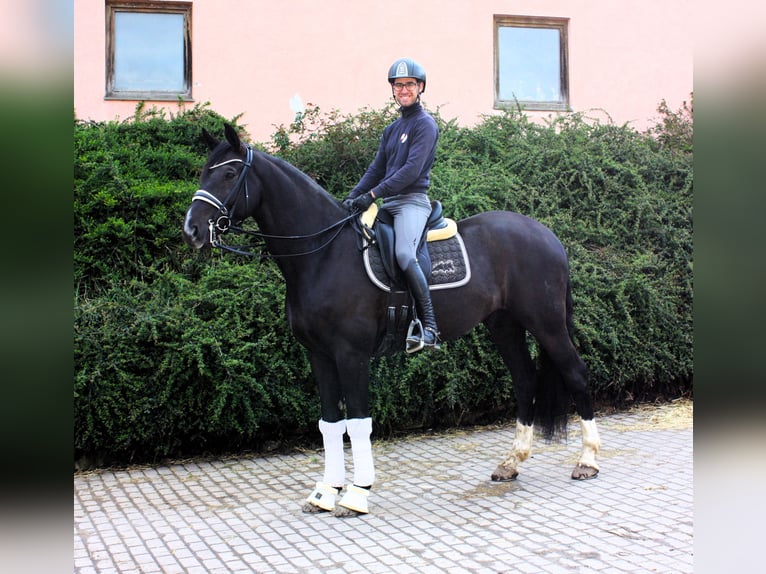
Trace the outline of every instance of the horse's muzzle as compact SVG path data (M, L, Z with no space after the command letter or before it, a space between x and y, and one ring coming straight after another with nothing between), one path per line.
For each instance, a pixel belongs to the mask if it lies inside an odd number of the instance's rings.
M187 213L182 231L182 235L185 242L192 248L199 249L204 246L208 235L206 228L202 228L192 221L191 216L191 208Z

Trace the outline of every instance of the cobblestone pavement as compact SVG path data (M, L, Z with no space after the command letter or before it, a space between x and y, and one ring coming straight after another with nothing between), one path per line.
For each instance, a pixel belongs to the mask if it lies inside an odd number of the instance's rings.
M683 573L693 572L693 429L691 419L668 424L662 407L598 418L603 449L599 459L602 473L593 481L577 482L569 478L580 449L579 424L570 424L569 443L552 445L537 441L516 482L492 483L488 478L511 445L513 425L373 442L378 478L370 499L370 515L349 519L301 513L301 504L322 474L322 452L179 463L168 466L76 474L74 480L74 573L229 573L233 572L318 573L499 573L642 572Z

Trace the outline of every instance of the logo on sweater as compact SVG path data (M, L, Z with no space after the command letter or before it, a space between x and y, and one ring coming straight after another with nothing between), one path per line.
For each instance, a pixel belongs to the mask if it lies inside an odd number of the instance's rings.
M401 135L400 139L400 143L404 144L407 140L408 139L408 135L405 133Z

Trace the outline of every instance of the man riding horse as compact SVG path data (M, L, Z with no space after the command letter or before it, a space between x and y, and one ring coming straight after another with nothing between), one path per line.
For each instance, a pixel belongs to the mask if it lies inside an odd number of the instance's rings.
M597 476L600 443L588 386L587 368L574 345L573 303L567 251L552 231L541 223L519 213L494 210L458 220L457 229L470 261L471 279L431 293L415 251L431 209L426 192L438 134L436 122L422 110L418 100L426 85L424 69L410 59L397 60L388 73L394 96L401 107L401 116L386 128L376 158L344 204L357 210L367 209L378 197L384 200L383 208L393 213L396 236L395 256L415 297L417 310L426 327L406 344L410 352L460 338L481 323L486 328L513 380L517 409L516 433L510 451L491 475L493 481L515 480L522 462L529 459L535 423L546 438L565 428L572 398L582 421L582 451L571 477L580 481ZM369 512L368 499L376 474L373 460L369 365L386 335L391 297L371 281L358 251L359 236L346 209L317 182L287 162L245 144L234 127L226 123L223 142L203 130L210 152L182 227L184 239L192 248L226 247L221 238L229 231L246 232L238 226L247 218L253 218L260 231L250 233L262 239L286 281L285 308L290 331L305 348L318 386L321 408L320 429L324 448L324 474L302 507L305 512L332 512L337 516L356 516ZM344 434L350 437L354 480L346 486ZM528 334L537 341L537 357L531 357ZM440 330L436 328L435 312L439 313Z
M439 134L436 122L421 106L420 96L426 89L426 72L418 63L409 58L400 58L391 65L388 75L393 97L400 107L400 117L385 128L376 156L359 182L343 202L348 208L366 211L377 198L383 198L383 209L392 214L395 234L395 254L397 263L403 271L410 291L415 299L417 312L424 326L420 333L414 332L406 339L407 351L411 353L426 347L439 349L439 334L426 275L418 261L416 251L431 211L431 205L427 193L430 183L430 171L434 162L436 146Z

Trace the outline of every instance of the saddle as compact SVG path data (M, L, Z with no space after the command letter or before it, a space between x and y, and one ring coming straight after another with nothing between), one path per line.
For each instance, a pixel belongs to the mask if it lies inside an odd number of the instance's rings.
M394 250L393 216L373 203L367 211L355 219L355 226L360 236L364 265L369 278L374 285L389 294L385 332L376 346L375 356L382 356L398 352L404 348L404 341L415 323L414 308L405 278L396 261ZM471 277L469 259L455 221L444 217L441 202L431 201L432 210L417 248L417 258L427 278L430 290L458 287L467 283Z
M431 201L432 210L417 248L417 258L432 290L456 287L463 285L470 279L470 267L464 245L454 220L444 217L442 205L439 201ZM395 259L393 218L391 214L384 209L380 209L373 203L368 210L359 217L358 225L363 239L363 257L368 276L373 283L384 291L407 291L406 281Z

